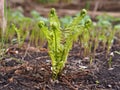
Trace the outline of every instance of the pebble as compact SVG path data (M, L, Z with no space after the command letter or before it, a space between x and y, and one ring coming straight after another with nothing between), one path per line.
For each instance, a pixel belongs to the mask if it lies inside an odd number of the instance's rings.
M107 70L113 70L115 68L110 68Z
M108 87L111 88L112 88L112 85L109 84Z
M88 67L84 66L80 66L82 65L78 66L82 69L86 69Z

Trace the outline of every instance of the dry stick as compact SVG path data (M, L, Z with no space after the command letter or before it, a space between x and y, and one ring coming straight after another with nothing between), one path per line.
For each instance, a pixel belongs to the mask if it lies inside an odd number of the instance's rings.
M4 0L0 0L0 15L1 25L3 22L2 23L4 16Z
M1 35L4 34L5 29L6 25L6 23L4 15L4 0L0 0L0 28L2 29L1 34Z
M95 6L94 8L92 17L95 18L95 14L99 6L100 1L96 1Z
M26 56L27 56L28 50L30 46L30 44L28 44L28 46L23 57L22 58L23 61Z

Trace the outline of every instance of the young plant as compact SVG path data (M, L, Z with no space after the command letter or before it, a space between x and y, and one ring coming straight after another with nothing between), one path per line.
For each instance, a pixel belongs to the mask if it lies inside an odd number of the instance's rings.
M89 28L88 24L89 25L91 22L91 20L87 20L84 24L81 24L81 22L84 18L86 15L86 11L84 8L81 12L80 15L74 18L70 24L69 24L64 28L63 29L60 25L60 22L57 15L56 14L55 9L51 9L50 13L49 18L50 27L47 27L43 21L40 21L39 24L40 29L44 34L45 38L46 37L48 44L49 54L51 58L52 61L51 62L52 65L53 79L57 79L58 75L60 74L64 67L67 60L67 57L69 52L72 47L73 41L75 41L82 32L80 32Z
M24 30L18 29L13 23L12 25L13 31L14 29L17 36L17 42L20 47L22 44L23 44L26 37L26 33L24 32L22 31Z
M91 51L90 40L90 31L87 29L91 26L89 22L88 24L87 22L86 29L85 28L81 34L81 39L82 45L84 49L84 56L85 56L89 55Z
M112 67L112 59L114 55L114 53L112 51L110 54L110 59L109 57L108 64L110 70Z
M114 41L115 35L118 29L119 30L120 29L120 25L115 25L113 29L110 29L108 35L109 33L107 41L107 55L109 53Z

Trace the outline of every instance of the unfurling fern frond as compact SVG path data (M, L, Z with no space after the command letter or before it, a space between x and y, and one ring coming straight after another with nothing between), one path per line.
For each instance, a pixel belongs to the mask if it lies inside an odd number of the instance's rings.
M86 15L86 11L84 8L81 12L81 14L74 19L73 20L65 29L63 29L60 27L60 22L58 17L55 11L55 9L51 9L49 17L49 21L50 25L49 30L48 28L45 24L44 22L40 21L39 25L40 29L44 34L48 42L49 55L50 55L52 61L51 63L52 65L53 79L56 79L58 75L59 73L60 75L60 73L64 67L67 60L68 55L71 48L72 48L73 40L74 42L81 33L82 35L83 30L88 29L90 25L87 23L82 23L81 25L81 22L84 18ZM65 33L64 31L65 30Z

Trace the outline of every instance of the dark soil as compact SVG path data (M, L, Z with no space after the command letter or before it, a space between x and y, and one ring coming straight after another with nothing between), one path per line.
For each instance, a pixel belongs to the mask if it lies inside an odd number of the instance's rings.
M106 59L105 54L105 52L103 51L96 54L95 59L93 59L93 63L92 64L88 63L90 62L89 58L82 58L80 52L80 47L77 45L75 45L72 50L71 49L68 59L68 63L67 61L66 66L61 74L60 76L59 74L58 80L54 81L53 81L51 77L52 77L51 66L50 59L48 55L47 49L40 49L39 52L28 51L24 50L26 49L10 48L11 50L8 51L4 57L0 62L0 90L120 90L120 55L116 53L115 52L115 51L119 51L120 53L120 45L114 45L111 51L112 52L114 53L114 57L112 59L112 67L110 70L108 66L109 55ZM16 51L18 51L18 54L14 53L12 53Z
M105 55L105 51L101 51L96 53L95 58L94 58L92 63L90 65L90 59L87 57L83 58L82 55L82 51L79 45L75 45L72 50L71 49L68 59L68 61L62 73L59 75L58 80L54 81L52 80L51 63L50 57L48 55L47 49L44 48L38 49L31 47L29 49L21 48L11 47L7 50L5 55L0 60L0 90L120 90L120 54L114 52L116 51L120 52L120 44L114 44L111 50L114 54L112 58L112 68L109 68L108 61L110 57ZM39 8L44 6L37 7L40 5L37 5L39 4L28 2L32 0L25 0L25 4L20 4L9 3L10 7L15 8L21 7L25 10L24 13L26 16L30 16L30 11L38 7ZM53 6L49 5L45 7L48 8ZM76 6L71 6L67 7L67 8L71 7L72 8Z

